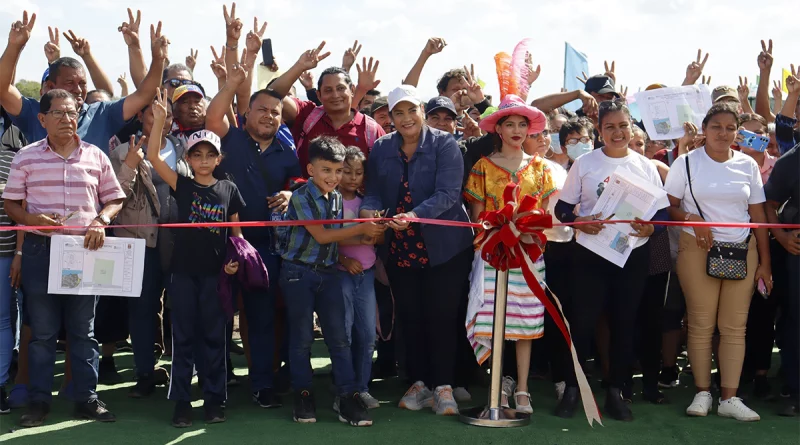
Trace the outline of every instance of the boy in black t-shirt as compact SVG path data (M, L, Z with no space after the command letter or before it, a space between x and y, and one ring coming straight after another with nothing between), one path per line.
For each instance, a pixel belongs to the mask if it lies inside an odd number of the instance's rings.
M231 275L236 274L239 264L234 262L224 264L229 229L222 227L207 227L206 223L239 222L238 213L245 205L235 184L226 180L216 180L212 174L221 159L220 140L213 132L201 130L190 135L187 147L187 160L194 173L194 180L178 175L160 157L158 150L148 150L147 157L155 170L170 187L177 204L180 222L198 223L198 228L177 229L169 288L173 329L172 373L168 398L177 402L171 423L176 427L191 427L191 400L190 387L195 353L201 354L205 418L206 423L225 422L223 405L226 399L226 320L217 292L218 274L222 270ZM153 106L154 121L151 140L160 140L166 113L167 100L159 90L158 97ZM235 227L231 229L232 236L242 237L240 228Z

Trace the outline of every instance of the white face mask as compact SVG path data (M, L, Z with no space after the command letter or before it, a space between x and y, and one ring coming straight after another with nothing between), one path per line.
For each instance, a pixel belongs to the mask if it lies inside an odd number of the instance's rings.
M575 144L567 145L567 153L570 159L575 160L579 157L593 150L593 144L590 142L585 143L579 142Z
M555 154L561 154L563 153L560 142L560 137L559 133L551 133L551 142L550 147Z

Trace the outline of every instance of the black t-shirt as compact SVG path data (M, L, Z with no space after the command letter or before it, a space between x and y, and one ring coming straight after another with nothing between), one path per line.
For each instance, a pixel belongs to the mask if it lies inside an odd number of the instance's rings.
M797 145L778 159L771 173L768 181L764 189L767 200L774 201L782 204L786 203L781 212L780 217L781 222L787 224L796 224L800 223L800 177L798 173L800 170L800 145Z
M245 205L238 188L232 181L220 180L210 186L203 186L191 179L179 175L175 189L170 192L176 200L180 222L197 224L227 222L231 215L238 214ZM203 276L219 273L223 266L229 229L219 227L175 228L176 237L171 272L195 276Z

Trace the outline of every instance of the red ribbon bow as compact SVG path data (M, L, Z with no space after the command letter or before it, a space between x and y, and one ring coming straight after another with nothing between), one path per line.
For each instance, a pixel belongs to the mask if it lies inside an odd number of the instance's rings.
M503 199L505 206L499 210L483 212L478 216L484 230L475 238L475 245L481 252L482 259L498 270L521 269L527 285L544 306L555 322L565 339L570 349L586 415L591 426L594 420L602 425L601 417L587 380L578 361L576 352L571 340L569 326L558 299L552 291L548 294L544 292L535 273L534 262L544 253L546 238L542 230L553 227L552 216L537 208L539 201L536 197L528 195L521 196L521 189L517 184L509 183L504 190Z

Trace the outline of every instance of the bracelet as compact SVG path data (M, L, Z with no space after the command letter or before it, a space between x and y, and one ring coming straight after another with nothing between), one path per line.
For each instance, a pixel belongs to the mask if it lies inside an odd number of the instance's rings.
M238 44L234 46L232 46L232 47L226 44L225 47L229 50L234 50L238 49Z

